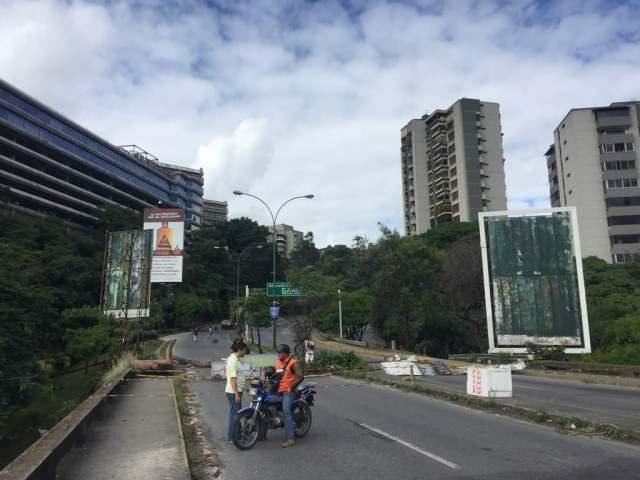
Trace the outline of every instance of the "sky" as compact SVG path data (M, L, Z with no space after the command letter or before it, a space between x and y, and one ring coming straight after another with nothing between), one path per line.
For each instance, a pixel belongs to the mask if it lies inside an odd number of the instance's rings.
M465 97L500 103L509 209L548 206L548 186L544 153L553 139L553 130L570 108L602 105L640 97L640 1L628 1L478 1L290 0L222 1L168 0L110 1L0 0L0 77L117 145L135 143L166 162L204 169L206 198L228 200L230 217L248 216L264 224L271 222L266 209L253 198L233 196L232 190L242 190L260 196L275 209L289 197L314 193L315 199L290 202L277 220L314 233L317 246L350 242L355 235L377 239L380 224L403 231L400 161L400 130L409 120Z

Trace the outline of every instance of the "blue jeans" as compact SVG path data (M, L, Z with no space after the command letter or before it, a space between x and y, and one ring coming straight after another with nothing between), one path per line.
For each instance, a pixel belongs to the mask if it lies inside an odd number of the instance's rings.
M287 438L295 438L294 427L294 423L292 415L292 404L295 398L295 394L290 394L286 392L282 392L282 402L284 425L285 433Z
M226 393L229 405L229 420L226 441L232 441L233 437L233 433L235 426L235 422L237 415L238 410L241 408L241 403L236 402L235 398L235 394L231 393ZM242 393L240 393L240 397L242 397Z

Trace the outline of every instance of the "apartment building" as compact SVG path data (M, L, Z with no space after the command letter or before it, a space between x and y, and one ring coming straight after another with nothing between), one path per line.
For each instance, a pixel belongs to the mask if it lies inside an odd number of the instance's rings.
M462 98L445 110L437 110L418 119L414 119L401 130L401 159L405 233L409 235L423 233L431 228L451 222L476 221L479 211L506 210L506 192L499 104L475 99Z
M204 199L202 222L203 226L210 226L223 224L227 222L228 212L228 203L225 201L220 201Z
M0 203L6 211L37 217L55 216L69 223L93 229L102 222L105 208L110 206L140 211L144 208L157 206L159 202L167 206L184 207L187 230L200 226L203 189L203 171L161 163L157 158L135 145L115 146L6 82L0 80Z
M610 262L627 263L640 254L640 188L638 183L637 150L640 139L640 102L615 102L607 107L574 108L569 111L554 131L554 142L546 152L551 206L577 206L580 236L583 256L595 256Z
M290 258L294 250L300 246L304 237L303 233L294 229L292 226L284 224L278 224L276 227L276 249L279 255L283 257ZM271 243L273 240L273 226L269 226L269 230L271 234L267 237L267 242Z

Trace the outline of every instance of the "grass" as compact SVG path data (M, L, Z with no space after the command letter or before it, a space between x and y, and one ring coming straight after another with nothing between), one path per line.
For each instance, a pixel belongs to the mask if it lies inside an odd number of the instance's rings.
M108 364L100 364L89 368L86 374L81 370L52 378L49 383L39 388L29 404L19 407L12 407L6 414L6 420L0 424L0 469L5 466L40 437L38 429L48 429L52 427L92 393L101 385L103 376L109 368Z
M186 399L188 392L185 384L186 382L179 377L172 377L172 381L174 386L177 406L184 437L185 448L190 470L192 480L203 480L210 477L207 473L207 468L208 464L212 463L217 466L221 465L217 457L212 460L208 459L203 453L195 424L191 422L193 416L189 410Z
M504 415L536 423L552 426L564 433L586 435L633 443L640 443L640 432L612 424L592 422L581 418L550 413L544 410L532 409L520 406L502 404L492 400L452 392L421 384L391 380L370 376L365 372L341 372L340 376L362 380L372 383L389 386L405 391L414 392L445 400L455 404L476 409Z
M157 358L155 353L161 346L164 342L157 339L151 340L146 340L143 344L142 352L139 359L144 360L151 360Z

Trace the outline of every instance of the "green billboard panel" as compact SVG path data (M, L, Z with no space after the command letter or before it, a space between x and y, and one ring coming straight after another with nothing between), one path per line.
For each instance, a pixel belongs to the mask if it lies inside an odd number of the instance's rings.
M480 223L490 352L525 352L528 343L551 346L564 346L567 352L583 353L590 351L590 345L576 214L574 207L518 212L484 212L480 214Z

